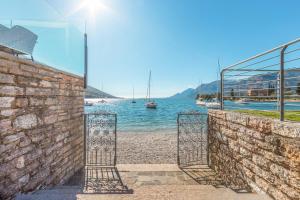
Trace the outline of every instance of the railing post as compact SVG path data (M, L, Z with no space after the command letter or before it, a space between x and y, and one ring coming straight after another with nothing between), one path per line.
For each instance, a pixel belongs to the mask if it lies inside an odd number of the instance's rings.
M88 80L88 52L87 39L87 35L85 32L84 37L84 88L87 88Z
M83 157L84 163L84 167L85 167L87 162L86 161L86 136L87 132L86 134L87 130L87 116L88 115L84 114L84 148L83 146L84 150L84 153Z
M221 103L220 101L221 105L221 110L224 110L224 97L223 99L224 91L224 77L223 79L224 74L224 70L222 70L220 74L220 80L221 78L220 85L220 97Z
M180 132L179 127L179 120L180 114L178 114L177 117L177 165L180 166L179 150L179 130Z
M116 166L117 162L117 114L114 114L115 122L115 145L114 143L115 147L115 151L114 164L114 168Z
M281 49L280 56L280 121L284 121L284 115L285 109L284 100L285 94L284 96L285 90L285 82L284 75L285 77L284 64L285 64L284 57L285 51L288 46L288 44Z

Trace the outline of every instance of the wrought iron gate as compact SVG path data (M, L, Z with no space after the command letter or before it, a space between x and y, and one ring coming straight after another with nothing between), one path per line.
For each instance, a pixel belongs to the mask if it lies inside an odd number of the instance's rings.
M117 159L117 155L116 151L117 147L117 115L113 113L103 112L99 112L95 113L90 113L85 115L85 169L84 186L83 193L113 194L117 194L132 193L132 191L123 183L116 166Z
M178 144L177 149L177 162L180 167L185 167L195 165L208 165L208 158L207 125L207 114L196 112L189 112L187 113L179 113L177 118L178 132L178 136L177 140Z
M117 137L116 132L117 118L116 114L112 113L104 112L100 112L98 113L94 113L86 114L85 117L85 166L115 166L117 157L116 154L116 148L117 144L116 141Z

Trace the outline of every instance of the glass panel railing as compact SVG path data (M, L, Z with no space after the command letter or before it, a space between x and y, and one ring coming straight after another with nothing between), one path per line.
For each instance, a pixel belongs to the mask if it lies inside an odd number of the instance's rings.
M84 27L82 22L78 23L70 22L46 1L40 0L29 0L25 2L17 0L3 0L0 10L0 27L2 24L2 31L5 30L9 31L15 26L21 26L37 35L37 41L34 47L32 54L34 61L65 71L83 76L84 70L84 33L80 28ZM3 37L1 38L5 40L17 41L16 37L12 34L9 33L5 35L9 38ZM21 38L18 35L17 38Z

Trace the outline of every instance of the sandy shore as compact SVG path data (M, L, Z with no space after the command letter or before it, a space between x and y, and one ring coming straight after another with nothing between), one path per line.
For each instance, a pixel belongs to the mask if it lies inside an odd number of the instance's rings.
M177 149L177 135L174 131L174 133L163 132L165 133L118 133L117 146L117 163L120 164L173 164L177 163L176 159L177 153L176 155Z

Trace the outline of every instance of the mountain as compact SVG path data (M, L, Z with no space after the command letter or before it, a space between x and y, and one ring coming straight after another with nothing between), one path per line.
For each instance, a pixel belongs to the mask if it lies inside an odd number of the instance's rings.
M180 93L178 93L172 96L171 98L179 98L188 97L192 97L194 95L195 91L195 89L191 88L189 88Z
M89 86L88 85L85 91L85 98L119 98L114 96L99 90L93 87Z
M220 81L214 81L206 84L202 84L196 88L195 89L191 88L189 88L185 90L170 97L171 98L196 98L197 94L201 93L202 94L210 94L217 93L219 87Z
M273 84L276 89L277 87L276 83L274 83L274 80L277 80L278 73L267 73L269 74L254 75L245 79L241 79L236 81L231 80L227 80L225 81L225 85L229 83L233 85L231 89L239 90L239 85L246 85L250 83L252 84L248 88L255 86L252 83L257 82L256 88L268 88L269 86L268 87L269 82L267 81L273 80ZM185 90L170 97L171 98L196 98L197 94L212 94L217 93L218 89L220 86L220 81L218 80L219 81L214 81L206 84L202 84L196 88L195 89L191 88L189 88ZM294 78L296 77L300 77L300 72L290 71L286 71L285 74L285 86L288 88L285 90L291 90L293 94L294 92L295 94L296 87L299 81L299 78Z

